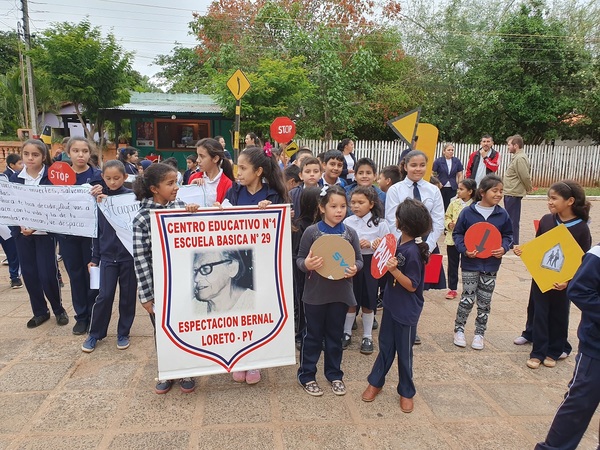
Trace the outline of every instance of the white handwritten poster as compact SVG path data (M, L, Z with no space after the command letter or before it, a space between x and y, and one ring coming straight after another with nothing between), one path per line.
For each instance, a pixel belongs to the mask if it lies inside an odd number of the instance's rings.
M81 186L32 186L0 181L0 224L11 226L22 226L36 230L71 235L89 237L97 237L97 215L96 200L90 193L89 187Z

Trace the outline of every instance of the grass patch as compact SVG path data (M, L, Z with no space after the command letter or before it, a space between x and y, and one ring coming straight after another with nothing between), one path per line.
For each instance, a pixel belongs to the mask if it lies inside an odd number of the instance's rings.
M600 187L584 187L584 189L586 196L600 196ZM539 188L534 188L534 190L530 195L538 196L538 195L542 196L546 196L548 192L549 188L547 187L541 187Z

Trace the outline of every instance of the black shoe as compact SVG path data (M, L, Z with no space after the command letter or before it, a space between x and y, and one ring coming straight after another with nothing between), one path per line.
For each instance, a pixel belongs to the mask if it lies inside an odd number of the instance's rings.
M351 335L345 334L344 335L342 339L342 349L344 350L348 348L351 343Z
M357 322L355 317L352 327L352 330L357 330Z
M360 350L361 355L362 354L372 354L374 350L374 347L372 339L366 337L362 339Z
M27 323L27 328L31 328L29 329L35 328L39 326L45 322L50 319L50 313L47 313L41 316L35 316L30 319Z
M75 335L82 335L87 333L88 329L88 323L83 321L77 321L73 328L72 333Z
M372 329L375 330L377 330L379 327L379 325L375 317L374 319Z
M416 335L414 343L414 345L419 345L421 344L421 340L419 336L417 335Z
M10 287L13 289L18 289L23 287L23 284L20 278L14 278L16 279L11 279L10 283Z
M56 316L56 321L59 326L64 326L68 324L69 323L69 319L67 314L66 311Z

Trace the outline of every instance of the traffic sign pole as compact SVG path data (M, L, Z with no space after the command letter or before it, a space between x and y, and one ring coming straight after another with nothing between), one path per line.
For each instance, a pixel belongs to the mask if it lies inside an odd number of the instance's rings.
M236 163L239 155L239 140L240 124L241 102L241 98L236 101L235 113L234 130L234 159Z

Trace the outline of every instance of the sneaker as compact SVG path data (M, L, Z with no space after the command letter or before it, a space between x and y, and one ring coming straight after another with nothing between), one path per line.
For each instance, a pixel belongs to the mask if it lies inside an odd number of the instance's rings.
M75 335L82 335L88 332L88 326L87 322L81 321L77 321L73 328L72 333Z
M568 358L569 354L568 354L565 352L564 352L559 356L558 360L563 360L567 358Z
M127 349L130 345L130 340L129 336L118 336L117 343L117 349L122 350L123 350Z
M530 343L530 341L526 339L526 338L522 336L518 336L518 337L514 339L513 343L516 345L524 345L528 343Z
M454 345L458 346L463 348L466 347L466 341L465 337L464 332L460 331L458 331L454 333Z
M458 295L458 294L456 290L449 290L446 295L445 298L451 300L451 299L455 299Z
M183 378L179 380L180 388L183 393L190 393L194 391L196 386L195 380L192 378L187 377L189 378Z
M482 350L484 347L484 337L481 335L475 335L472 342L471 347L474 349L478 350Z
M232 375L234 381L238 383L244 383L246 380L246 371L240 371L236 372L233 372Z
M331 382L332 388L332 390L335 395L342 396L346 394L346 389L345 385L342 380L335 380Z
M301 385L305 391L307 393L312 396L318 397L323 395L324 393L317 383L316 381L310 381L308 383Z
M59 326L64 326L68 324L69 323L69 319L67 314L66 311L56 316L56 321Z
M1 265L9 265L7 258L6 258L2 260Z
M344 350L348 348L351 343L351 335L344 333L344 335L342 339L342 349Z
M372 329L375 330L376 330L380 327L379 326L378 322L376 318L374 318Z
M168 392L171 389L173 382L172 380L159 380L156 385L155 388L155 393L158 394L164 394Z
M256 384L260 382L261 378L261 373L259 369L255 369L247 371L245 379L246 383L250 385Z
M372 354L374 350L373 342L372 338L364 337L361 344L360 351L361 354Z
M18 289L23 287L23 283L20 278L14 278L16 279L11 279L10 284L11 289Z
M83 343L81 347L82 351L86 353L90 353L94 351L97 343L98 339L92 336L88 336L84 343Z
M39 326L51 318L49 313L46 314L41 316L35 316L30 319L27 323L26 326L31 329Z
M418 334L415 337L414 345L421 345L421 343L422 343L420 338Z
M357 322L355 317L352 327L353 332L355 330L357 330Z

